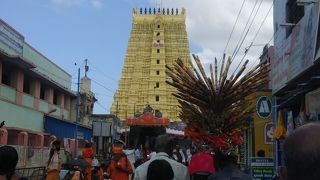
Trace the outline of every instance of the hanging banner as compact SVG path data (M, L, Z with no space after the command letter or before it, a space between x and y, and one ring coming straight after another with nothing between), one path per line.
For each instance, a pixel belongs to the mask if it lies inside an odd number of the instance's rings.
M291 80L296 77L305 70L314 64L315 59L315 55L317 35L319 16L319 10L318 5L315 3L305 7L304 15L298 23L294 27L291 34L285 39L285 34L280 31L275 34L275 56L271 66L272 66L271 71L271 81L273 89L273 94L275 93L285 86L287 82ZM285 26L279 28L290 28ZM280 19L275 19L276 23Z

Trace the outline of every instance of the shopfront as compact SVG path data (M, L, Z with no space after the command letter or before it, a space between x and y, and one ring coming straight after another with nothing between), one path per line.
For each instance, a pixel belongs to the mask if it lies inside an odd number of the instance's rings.
M309 122L317 121L319 120L320 110L319 97L320 99L320 64L317 63L293 80L294 81L289 82L287 86L279 91L273 95L275 112L274 121L276 128L274 134L276 139L275 144L277 152L276 151L277 166L284 164L282 152L283 152L283 143L286 137L292 133L295 129Z
M274 58L272 62L271 75L271 80L273 103L273 108L274 112L273 119L275 127L274 136L276 140L274 141L275 153L275 168L284 164L283 157L283 143L286 137L292 133L298 127L310 122L319 120L319 104L317 100L319 97L320 79L319 42L319 3L313 3L309 4L301 3L294 3L288 1L275 1L274 8L274 18L275 32L274 45L275 49ZM288 26L285 22L292 23L292 26Z
M67 138L74 139L75 135L76 124L72 122L69 122L51 117L47 116L45 116L44 128L46 133L48 133L52 135L54 135L58 138L62 138L60 139ZM89 127L84 126L82 125L78 125L77 139L91 141L92 135L92 129Z

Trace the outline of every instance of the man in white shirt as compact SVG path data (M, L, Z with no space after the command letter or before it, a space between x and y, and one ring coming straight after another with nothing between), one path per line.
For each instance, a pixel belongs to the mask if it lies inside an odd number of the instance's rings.
M153 160L160 159L166 160L171 166L174 173L174 177L173 180L189 180L190 178L187 167L184 165L170 158L169 154L171 154L173 146L172 140L166 135L161 135L157 137L155 148L156 148L157 154L151 159L138 167L135 171L135 173L134 180L146 180L148 168L149 165Z

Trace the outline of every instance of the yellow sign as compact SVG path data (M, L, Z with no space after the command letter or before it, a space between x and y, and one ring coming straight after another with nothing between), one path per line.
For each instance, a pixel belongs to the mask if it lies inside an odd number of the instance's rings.
M252 115L251 115L253 119L253 128L251 131L250 135L251 137L249 138L251 142L249 143L251 144L250 148L251 156L258 157L258 156L273 157L273 144L272 146L273 139L273 135L272 112L271 91L259 91L247 96L250 100L250 106L256 110L257 111L254 111Z

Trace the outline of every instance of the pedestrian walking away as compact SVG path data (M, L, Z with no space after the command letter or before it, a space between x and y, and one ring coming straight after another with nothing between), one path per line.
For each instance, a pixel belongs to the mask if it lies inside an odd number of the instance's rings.
M136 170L135 173L134 180L147 180L147 178L148 168L151 162L155 160L163 160L167 161L170 165L174 173L174 175L173 180L189 180L190 178L187 167L184 165L170 158L173 148L173 142L171 138L167 135L159 135L156 140L155 149L157 153L153 158L139 166Z
M51 147L49 155L49 158L47 164L47 173L46 180L59 180L60 178L59 174L61 169L62 161L60 157L60 146L61 144L59 140L55 140L54 142L53 140Z
M204 146L199 146L198 148L198 152L193 155L191 159L190 163L188 167L189 172L193 180L198 180L207 179L209 175L213 174L215 170L214 167L214 161L211 154L208 152L206 152L206 147Z
M235 152L230 151L226 152L218 151L215 153L214 159L215 157L215 166L216 170L214 174L210 176L209 176L208 180L234 180L232 179L241 180L254 180L250 175L246 174L240 170L237 166L237 157Z
M174 173L171 166L166 160L158 159L153 161L149 164L149 165L147 173L147 180L172 180L174 177Z

